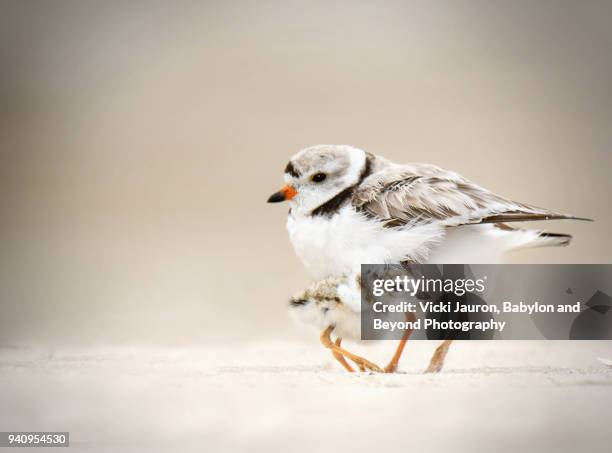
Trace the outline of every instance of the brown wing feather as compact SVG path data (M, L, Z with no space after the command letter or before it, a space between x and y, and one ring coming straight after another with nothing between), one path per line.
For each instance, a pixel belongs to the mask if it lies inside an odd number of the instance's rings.
M455 173L446 171L430 165L412 165L387 169L371 176L353 194L353 205L366 215L381 220L386 227L413 226L439 221L449 226L469 224L561 219L580 219L575 217L512 201L499 196L469 181Z

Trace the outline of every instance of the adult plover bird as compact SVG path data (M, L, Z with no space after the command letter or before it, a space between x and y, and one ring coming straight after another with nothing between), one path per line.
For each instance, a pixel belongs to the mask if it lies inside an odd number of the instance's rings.
M424 163L396 164L384 158L347 145L319 145L302 150L291 158L284 171L285 186L269 198L268 202L288 201L290 205L287 227L295 251L315 280L359 274L360 264L402 263L496 263L507 250L526 247L568 245L571 236L516 228L507 224L514 222L560 219L587 220L512 201L483 188L454 172Z

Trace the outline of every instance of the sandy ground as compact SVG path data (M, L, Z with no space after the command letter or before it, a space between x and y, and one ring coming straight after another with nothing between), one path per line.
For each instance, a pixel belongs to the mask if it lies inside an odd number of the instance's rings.
M22 348L0 349L0 430L55 430L71 432L71 451L273 452L342 451L506 451L603 452L612 449L612 369L596 358L612 358L612 342L467 342L456 344L450 351L445 370L439 375L420 374L436 344L427 342L412 342L407 350L398 375L346 374L315 341L309 342L232 342L191 349L113 348L83 351L66 349L51 352ZM392 342L358 350L381 362L393 347Z

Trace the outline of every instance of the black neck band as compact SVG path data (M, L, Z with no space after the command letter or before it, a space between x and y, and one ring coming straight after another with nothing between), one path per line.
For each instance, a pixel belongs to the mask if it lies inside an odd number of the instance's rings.
M311 214L313 216L320 216L331 217L336 214L343 205L351 198L356 187L360 185L366 177L368 177L371 173L371 161L369 155L366 155L365 163L357 183L345 189L328 201L313 210Z

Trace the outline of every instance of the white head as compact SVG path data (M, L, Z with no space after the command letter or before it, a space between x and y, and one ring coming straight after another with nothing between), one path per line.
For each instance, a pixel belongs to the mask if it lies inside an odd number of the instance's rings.
M285 186L269 198L267 202L289 201L294 209L298 212L309 212L329 201L347 189L358 183L366 171L366 153L362 150L346 145L320 145L303 149L292 157L286 167L284 176Z

